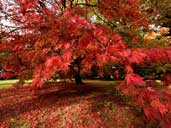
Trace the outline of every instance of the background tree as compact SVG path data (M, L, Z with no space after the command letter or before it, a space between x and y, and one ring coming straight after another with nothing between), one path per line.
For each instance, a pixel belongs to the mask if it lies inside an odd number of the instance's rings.
M148 0L142 0L143 4L142 9L152 15L151 20L152 18L153 23L157 25L155 26L159 26L159 25L163 27L171 28L170 21L171 23L171 4L170 0L163 0L165 1L157 0L150 1Z

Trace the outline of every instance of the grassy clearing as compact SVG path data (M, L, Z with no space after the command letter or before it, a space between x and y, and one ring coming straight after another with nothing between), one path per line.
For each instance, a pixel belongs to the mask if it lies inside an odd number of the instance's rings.
M117 82L118 81L110 81L96 80L85 80L85 82L84 80L85 84L93 85L94 86L103 87L107 86L107 87L115 85ZM4 89L12 87L12 85L18 82L20 80L16 79L11 79L13 80L0 80L0 89ZM32 80L26 80L25 83L27 84L32 82ZM49 83L52 82L53 84L53 81L49 81ZM59 80L58 82L60 82Z
M14 80L0 80L0 85L13 84L19 81L16 79L12 79Z
M0 89L4 89L12 87L12 85L18 82L18 80L16 79L12 80L0 80Z
M6 89L12 87L12 85L18 82L20 80L16 79L11 79L13 80L0 80L0 89ZM25 82L26 84L31 82L31 80L26 80Z

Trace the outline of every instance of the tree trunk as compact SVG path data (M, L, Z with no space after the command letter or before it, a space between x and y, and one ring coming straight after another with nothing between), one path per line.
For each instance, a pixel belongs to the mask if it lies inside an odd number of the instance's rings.
M80 85L83 84L80 73L80 71L81 70L77 71L74 77L75 77L75 81L76 85Z
M74 75L74 77L76 85L80 85L83 84L80 73L81 71L81 64L82 60L86 57L84 56L81 56L77 57L72 63L71 61L70 68L71 70Z

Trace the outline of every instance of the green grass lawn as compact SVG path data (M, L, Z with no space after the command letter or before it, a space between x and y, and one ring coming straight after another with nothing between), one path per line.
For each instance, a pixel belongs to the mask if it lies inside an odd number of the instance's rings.
M85 80L86 85L88 82L88 84L92 84L93 82L93 85L102 86L112 86L117 83L115 82L117 81L110 81L96 80ZM12 79L10 80L0 80L0 89L5 89L11 87L13 87L11 86L19 81L18 79ZM31 83L32 80L26 80L25 83L28 84L26 83Z
M18 79L13 79L11 80L0 80L0 89L5 89L11 87L12 87L12 85L18 82ZM25 83L30 83L31 81L32 80L29 80L25 81Z

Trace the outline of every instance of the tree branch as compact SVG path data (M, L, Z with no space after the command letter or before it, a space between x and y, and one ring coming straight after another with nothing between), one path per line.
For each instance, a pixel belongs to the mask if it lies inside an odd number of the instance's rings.
M117 8L113 7L112 8L103 6L98 6L97 4L93 4L83 3L76 3L75 7L76 6L79 6L77 5L81 6L80 5L90 7L97 8L105 9L106 10L110 10L117 11Z

